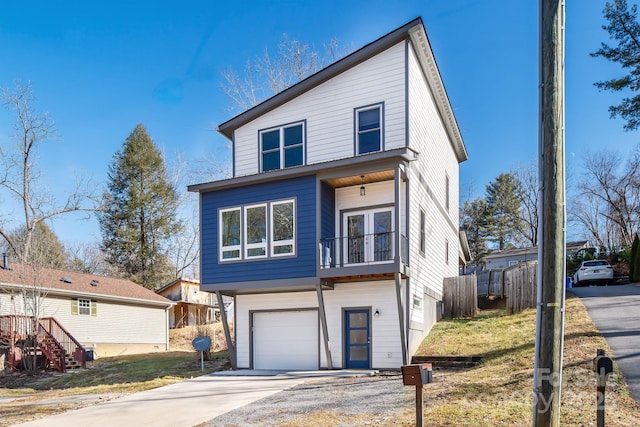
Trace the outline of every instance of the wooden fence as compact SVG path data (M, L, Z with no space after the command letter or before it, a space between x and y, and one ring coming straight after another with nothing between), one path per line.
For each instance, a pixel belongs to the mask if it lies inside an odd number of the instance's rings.
M515 314L529 308L535 308L537 301L537 279L538 261L530 261L505 269L505 285L507 297L506 305L507 309L507 314Z
M466 276L461 276L445 278L443 282L443 315L447 318L473 318L477 315L478 305L477 281L475 275L468 275Z

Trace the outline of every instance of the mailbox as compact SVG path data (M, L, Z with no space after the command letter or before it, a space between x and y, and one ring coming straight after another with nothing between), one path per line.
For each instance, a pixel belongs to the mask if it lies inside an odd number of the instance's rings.
M604 355L604 350L598 350L596 356L593 361L593 368L595 373L604 380L613 372L613 364L612 359Z
M423 364L406 365L402 366L403 384L406 385L422 386L424 384L432 383L432 363L425 363Z

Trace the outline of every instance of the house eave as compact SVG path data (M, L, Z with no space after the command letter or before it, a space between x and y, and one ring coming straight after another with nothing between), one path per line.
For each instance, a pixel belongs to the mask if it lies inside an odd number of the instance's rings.
M233 178L205 183L191 185L187 187L188 191L193 192L199 192L216 191L224 189L291 178L326 172L328 170L334 170L342 168L356 169L360 165L373 165L377 163L382 163L394 160L405 162L413 161L418 158L418 154L415 150L406 147L396 149L325 162L249 175Z
M124 302L136 305L148 305L165 307L169 307L176 304L168 299L166 302L118 296L114 296L96 293L72 291L67 291L54 288L41 287L42 291L45 295L53 295L69 297L85 297L89 299L98 299L106 301ZM12 284L0 282L0 288L23 290L28 287L24 285Z

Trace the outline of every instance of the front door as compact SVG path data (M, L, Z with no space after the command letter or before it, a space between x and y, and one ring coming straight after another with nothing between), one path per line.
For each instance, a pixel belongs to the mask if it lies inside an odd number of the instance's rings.
M350 369L370 369L370 345L371 340L370 321L370 309L354 309L352 310L345 310L344 314L345 336L345 368Z

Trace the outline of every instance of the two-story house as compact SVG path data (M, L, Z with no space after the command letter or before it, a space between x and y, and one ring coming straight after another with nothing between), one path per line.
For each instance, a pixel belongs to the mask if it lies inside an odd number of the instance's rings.
M458 223L459 164L468 157L422 22L419 17L271 98L218 126L218 130L233 142L233 178L189 186L189 190L200 194L201 236L201 289L235 297L233 362L237 368L270 369L400 368L410 357L436 320L438 303L442 300L443 278L458 275L459 232Z

